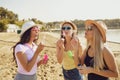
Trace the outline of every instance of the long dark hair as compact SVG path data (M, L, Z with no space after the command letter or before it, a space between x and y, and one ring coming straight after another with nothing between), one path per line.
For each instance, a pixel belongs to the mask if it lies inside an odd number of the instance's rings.
M12 48L13 48L13 62L16 58L15 57L15 47L19 44L24 44L28 42L29 42L31 34L31 29L33 28L31 28L29 29L20 36L20 41L15 44Z

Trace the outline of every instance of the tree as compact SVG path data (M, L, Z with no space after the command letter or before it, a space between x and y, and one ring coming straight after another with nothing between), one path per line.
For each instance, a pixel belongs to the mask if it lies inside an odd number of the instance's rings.
M7 27L7 25L6 27L7 22L4 18L3 20L0 20L0 32L5 31L6 31Z
M6 9L2 7L0 7L0 31L5 31L7 29L6 25L10 23L10 24L14 24L17 20L18 22L18 15L14 13L13 12Z
M2 7L0 7L0 19L8 19L10 23L14 23L17 19L18 21L18 15L14 13L13 12L6 9Z

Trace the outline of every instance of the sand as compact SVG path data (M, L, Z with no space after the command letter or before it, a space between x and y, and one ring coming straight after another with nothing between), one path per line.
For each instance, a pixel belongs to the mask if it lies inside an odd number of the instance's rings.
M38 44L41 40L42 41L44 35L46 36L45 41L45 45L50 46L52 46L53 48L51 48L45 47L43 51L40 54L41 58L45 52L46 53L47 53L49 57L49 60L47 64L45 65L41 65L38 69L37 74L38 80L63 80L63 76L61 66L57 61L56 56L56 49L54 47L57 47L56 46L56 41L58 40L59 36L59 35L55 33L45 32L41 32L40 35L40 39L38 40ZM11 47L19 40L19 35L15 33L0 33L0 80L13 80L13 79L15 75L17 70L17 66L16 66L15 62L12 61L12 51ZM117 62L118 68L119 66L119 72L120 70L120 44L117 43L107 42L108 47L112 50L115 56L115 58ZM82 44L85 48L85 42L84 38L80 38ZM120 78L115 79L113 78L110 80L120 80Z

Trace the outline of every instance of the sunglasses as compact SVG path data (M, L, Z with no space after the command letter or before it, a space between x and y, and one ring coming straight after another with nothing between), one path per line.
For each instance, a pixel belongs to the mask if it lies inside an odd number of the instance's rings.
M62 30L71 30L71 27L67 26L63 27L62 26Z
M88 31L92 31L92 29L93 31L92 26L89 26L85 29Z

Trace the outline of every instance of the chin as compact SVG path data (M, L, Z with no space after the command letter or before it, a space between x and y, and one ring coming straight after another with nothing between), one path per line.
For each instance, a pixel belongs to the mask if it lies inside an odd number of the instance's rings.
M37 35L34 39L36 39L34 40L38 39Z
M86 34L84 37L87 38Z

